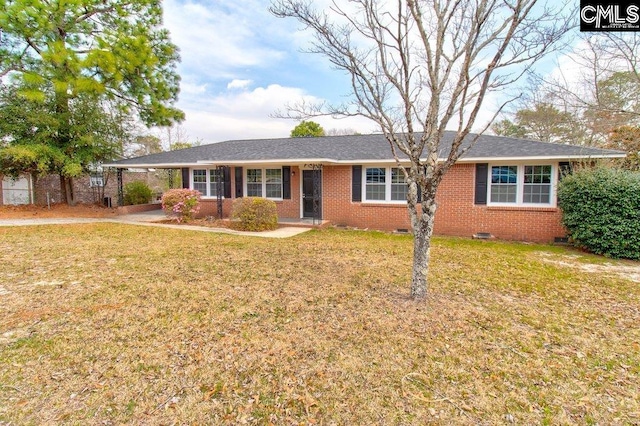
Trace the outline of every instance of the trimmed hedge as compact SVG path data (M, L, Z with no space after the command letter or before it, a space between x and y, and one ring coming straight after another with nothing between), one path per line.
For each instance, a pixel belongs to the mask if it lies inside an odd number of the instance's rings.
M124 186L124 205L131 205L146 204L151 202L153 195L151 188L143 181L134 181L129 183Z
M231 218L239 221L234 227L240 230L247 231L258 231L273 230L277 228L278 220L276 203L274 201L256 197L245 197L234 200L232 208Z
M623 170L600 167L598 168L580 170L563 178L558 187L558 203L563 212L563 224L567 229L573 244L595 253L614 258L640 259L640 173Z

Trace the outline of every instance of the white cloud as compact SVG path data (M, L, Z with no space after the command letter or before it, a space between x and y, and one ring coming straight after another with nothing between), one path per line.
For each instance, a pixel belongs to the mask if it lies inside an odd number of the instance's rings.
M246 80L239 79L235 79L228 83L227 85L227 89L244 89L251 85L253 81L252 80L244 79Z
M316 102L321 99L306 94L302 89L273 84L266 87L258 87L252 90L227 92L217 96L208 96L189 99L177 105L185 111L187 119L183 126L191 140L200 140L204 143L209 143L232 139L275 138L288 137L291 130L298 123L293 120L274 118L273 114L278 110L284 110L287 104L295 103L303 99L308 102ZM342 129L351 128L361 133L370 133L378 130L373 122L360 118L351 118L338 120L327 117L313 118L327 130L334 128Z
M169 0L164 2L164 24L170 31L172 40L180 49L182 60L181 69L189 73L218 78L233 78L233 69L265 66L282 58L285 54L283 50L270 47L263 42L265 28L269 25L265 15L270 16L263 1L245 1L234 4L228 1L223 4L211 0L197 3L190 0L183 3L178 0Z

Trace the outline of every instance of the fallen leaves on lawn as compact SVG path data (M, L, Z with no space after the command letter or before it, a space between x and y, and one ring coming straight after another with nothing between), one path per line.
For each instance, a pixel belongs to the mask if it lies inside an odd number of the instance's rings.
M539 246L454 239L434 239L429 295L425 303L412 302L407 296L410 277L411 237L369 232L322 230L280 241L105 223L0 229L0 283L0 423L75 424L510 424L640 423L638 379L640 372L639 287L630 280L596 275L540 260L540 250L552 257L565 254Z

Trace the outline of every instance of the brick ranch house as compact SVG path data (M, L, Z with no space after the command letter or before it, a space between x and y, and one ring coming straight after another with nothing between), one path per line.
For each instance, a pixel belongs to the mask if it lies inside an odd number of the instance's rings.
M276 201L279 218L318 218L333 224L392 231L411 228L406 203L406 186L403 175L397 168L388 143L382 134L366 135L228 141L118 161L104 166L116 167L120 172L127 168L178 168L182 170L183 187L201 191L203 200L200 215L229 216L233 199L246 196L264 197ZM442 235L469 236L483 232L502 239L546 242L565 235L556 198L556 185L563 171L570 168L573 162L624 157L624 152L487 135L481 135L477 142L444 177L437 196L438 209L436 214L435 233ZM442 145L446 147L454 133L446 133Z

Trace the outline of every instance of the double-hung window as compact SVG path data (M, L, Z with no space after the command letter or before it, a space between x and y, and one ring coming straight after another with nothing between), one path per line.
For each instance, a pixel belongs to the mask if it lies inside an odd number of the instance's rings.
M364 200L376 202L401 202L406 201L408 189L405 176L400 168L394 167L368 167L364 169Z
M552 173L550 165L546 165L542 166L524 166L523 202L528 203L549 204L551 197L551 181Z
M400 168L391 168L391 201L407 201L407 196L408 188L405 176Z
M552 205L553 181L553 167L550 165L499 165L490 167L490 177L489 200L490 204L515 205Z
M213 197L217 197L218 187L218 183L222 181L222 177L219 169L215 168L217 169L210 169L209 172L209 196Z
M492 203L515 203L517 199L517 190L518 166L493 166L491 169L491 188L490 199Z
M377 168L366 168L366 180L365 199L369 201L383 201L387 198L385 197L386 181L386 168L375 167Z
M193 189L198 191L204 196L208 196L207 189L207 169L198 169L193 171Z
M262 169L247 169L247 196L252 197L262 197L262 182L263 184L262 175Z
M221 171L216 168L210 169L193 169L192 174L193 184L192 188L200 192L203 197L216 197L218 189L218 182L223 179Z
M247 196L254 197L261 197L277 199L282 199L282 187L283 183L282 168L276 169L247 169L246 182Z

